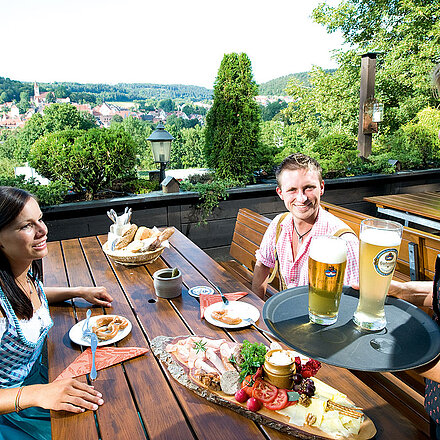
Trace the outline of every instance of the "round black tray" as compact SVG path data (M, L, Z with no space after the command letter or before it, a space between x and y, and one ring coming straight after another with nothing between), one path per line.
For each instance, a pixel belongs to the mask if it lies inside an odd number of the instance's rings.
M387 324L386 328L378 332L365 331L356 326L352 319L358 303L358 292L345 285L343 289L337 323L327 326L310 323L308 315L308 286L301 286L283 291L271 297L264 305L262 315L267 326L272 333L289 346L307 356L332 365L361 371L399 371L418 367L426 364L438 356L440 351L440 331L438 326L426 313L407 302L391 297L387 297L385 305Z

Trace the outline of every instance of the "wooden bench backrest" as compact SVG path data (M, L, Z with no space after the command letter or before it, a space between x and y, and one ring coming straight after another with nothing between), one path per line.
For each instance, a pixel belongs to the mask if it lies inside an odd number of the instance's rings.
M259 248L261 241L266 230L270 223L270 219L269 219L246 208L241 208L238 213L230 251L230 255L251 271L253 271L256 263L255 251Z

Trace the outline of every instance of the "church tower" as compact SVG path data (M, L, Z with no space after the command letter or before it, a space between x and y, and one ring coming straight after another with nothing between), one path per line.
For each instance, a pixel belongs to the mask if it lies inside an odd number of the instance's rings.
M39 97L40 93L39 91L39 87L36 81L34 83L34 98Z

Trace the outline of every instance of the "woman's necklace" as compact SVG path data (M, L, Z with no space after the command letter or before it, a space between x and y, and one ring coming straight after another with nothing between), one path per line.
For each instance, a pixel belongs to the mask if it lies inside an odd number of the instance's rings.
M18 282L18 283L23 291L28 297L30 299L33 292L32 287L32 281L30 280L28 275L26 275L27 286L29 287L29 292L26 288L21 281L17 278L14 279Z
M297 235L299 244L301 245L303 240L303 237L309 233L313 227L313 226L303 234L300 234L297 229L294 220L293 223L294 229Z

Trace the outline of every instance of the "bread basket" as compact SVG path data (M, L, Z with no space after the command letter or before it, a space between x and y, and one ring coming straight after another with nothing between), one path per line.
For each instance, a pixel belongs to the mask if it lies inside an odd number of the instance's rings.
M134 253L121 250L116 250L112 251L108 249L108 242L105 242L102 248L105 254L117 263L128 266L137 266L154 262L162 253L165 248L164 246L158 248L152 251Z

